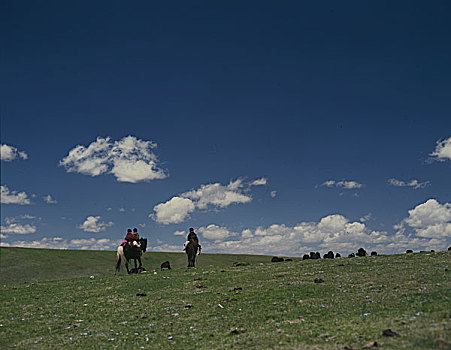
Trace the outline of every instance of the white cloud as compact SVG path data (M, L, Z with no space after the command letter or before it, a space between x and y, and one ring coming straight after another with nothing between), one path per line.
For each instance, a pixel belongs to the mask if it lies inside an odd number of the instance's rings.
M29 224L22 225L20 224L15 223L11 223L7 226L2 226L1 225L0 230L2 233L15 234L26 234L35 233L36 231L36 227Z
M45 237L40 240L28 241L15 241L11 243L6 243L2 242L0 246L15 247L35 248L56 249L71 249L94 250L110 250L115 249L121 243L118 241L112 240L105 238L101 238L97 239L93 238L89 239L78 239L66 240L60 237Z
M230 231L227 228L218 226L219 225L211 224L205 227L200 227L197 231L206 239L218 241L223 240L232 236L236 236L237 234Z
M0 232L0 239L4 239L8 238L8 236L3 234Z
M328 215L322 218L317 222L300 222L292 227L284 224L273 224L266 227L258 227L254 229L246 228L238 236L226 235L230 231L225 227L220 227L213 225L211 232L225 232L224 237L218 236L214 242L207 241L203 243L204 250L218 253L263 254L294 256L300 256L311 251L319 251L324 253L330 250L345 255L352 252L356 252L358 248L363 247L369 252L373 250L383 254L398 253L403 252L407 249L422 250L445 250L449 245L449 237L451 237L451 203L440 204L434 198L423 203L408 212L408 217L395 227L395 231L391 233L372 230L362 222L356 221L351 221L343 215L337 214Z
M182 231L178 230L174 232L173 231L173 235L178 236L185 236L186 232L185 234L185 231Z
M358 220L361 222L366 222L372 219L372 215L373 214L369 213L365 215Z
M174 223L179 223L184 221L189 215L189 214L195 210L195 205L190 199L178 197L173 197L168 201L164 203L160 203L153 208L155 214L150 214L149 216L159 223L167 224Z
M20 151L15 147L4 144L0 144L0 158L2 161L6 161L8 162L16 159L21 158L25 160L29 157L28 156L25 152L21 151Z
M100 222L100 216L88 216L84 222L78 227L81 229L85 231L86 232L92 232L97 233L101 231L104 231L107 227L111 227L114 223L112 222L104 223L106 222Z
M181 196L195 201L197 209L205 209L210 205L216 206L222 208L224 208L234 203L249 203L253 198L240 192L243 186L242 179L237 179L239 180L229 182L229 185L225 186L219 183L205 185L201 185L198 189L183 193Z
M224 208L232 204L247 203L253 200L247 193L254 182L258 181L259 185L263 184L262 178L249 183L245 182L240 178L234 181L230 181L229 185L224 185L217 183L202 185L198 188L178 195L163 203L158 204L153 208L154 214L148 215L156 221L164 224L175 223L179 223L183 221L196 209L207 209L211 207Z
M30 200L25 192L10 191L7 186L5 186L1 185L1 193L0 200L2 204L13 204L26 205L30 204Z
M120 208L119 211L121 212L125 212L126 211L125 208Z
M255 186L266 185L267 183L267 179L265 178L260 178L255 180L250 183L250 186Z
M417 236L422 237L437 238L442 237L444 238L451 237L451 203L440 204L436 199L430 199L425 202L408 211L409 216L402 222L413 228Z
M392 178L391 177L388 181L389 184L396 187L411 187L415 189L425 188L426 186L430 185L430 182L429 181L421 182L417 181L419 180L414 179L407 182L405 181L399 180Z
M113 174L119 182L125 182L136 183L142 181L147 181L157 179L162 179L168 176L166 172L159 167L159 162L157 156L152 152L158 145L151 141L140 140L133 136L127 136L118 141L111 142L110 137L103 138L99 137L87 147L79 145L72 149L67 156L60 161L59 165L64 166L67 172L77 172L85 175L96 176L107 173Z
M344 180L338 181L332 180L328 180L321 184L321 186L325 186L330 188L332 187L336 187L346 189L356 189L361 188L365 185L359 183L355 181L350 181Z
M275 190L270 192L270 196L273 198L275 198L277 194L277 190L276 192Z
M449 139L439 140L437 142L436 147L434 151L429 155L434 159L440 161L442 161L451 160L451 137L447 138Z
M56 204L59 202L53 198L52 197L50 194L44 197L43 198L46 203L51 204Z
M158 243L160 244L152 247L152 251L161 252L183 252L183 248L184 248L183 244L177 245L172 245L160 242Z

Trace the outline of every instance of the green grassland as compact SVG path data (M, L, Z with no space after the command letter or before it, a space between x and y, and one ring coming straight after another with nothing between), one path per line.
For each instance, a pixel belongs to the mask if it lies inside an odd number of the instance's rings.
M19 348L55 349L59 348L136 349L343 349L359 349L376 343L386 349L450 349L451 315L449 268L451 257L450 252L408 254L359 258L348 258L270 263L270 256L202 255L198 259L199 267L189 269L185 267L187 257L181 253L145 253L144 265L149 270L157 268L162 261L169 260L174 267L171 271L158 271L132 275L113 275L115 256L113 252L67 251L3 248L0 252L0 349ZM383 337L382 331L389 328L401 336ZM250 265L232 266L235 261L247 261ZM323 279L323 283L315 283L314 279Z

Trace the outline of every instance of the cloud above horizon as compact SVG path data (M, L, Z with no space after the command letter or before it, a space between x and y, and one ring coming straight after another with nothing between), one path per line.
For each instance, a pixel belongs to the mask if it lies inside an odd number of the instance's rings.
M355 181L342 180L338 181L332 180L328 180L321 184L321 186L329 187L330 188L334 187L346 189L358 189L363 187L364 185L359 183Z
M429 155L435 160L440 161L444 161L451 160L451 137L447 138L449 139L438 140L436 143L436 147L435 150Z
M317 222L300 222L293 226L282 224L273 224L266 227L260 226L254 229L247 228L238 233L232 232L229 228L213 224L198 229L204 250L219 253L254 254L261 254L291 256L300 256L311 251L320 251L324 253L330 250L344 254L357 251L359 247L364 247L368 252L374 250L382 254L400 253L407 249L426 250L432 249L443 250L448 247L451 234L451 203L441 204L433 198L408 211L408 216L395 226L392 233L370 229L363 221L352 221L340 214L333 214L325 216ZM159 249L170 248L169 245L162 244Z
M67 240L60 237L45 237L40 240L28 241L15 241L11 243L0 242L0 246L5 247L17 247L30 248L53 249L70 249L93 250L108 250L115 249L121 242L117 240L113 240L106 238L75 239Z
M0 157L1 161L4 161L9 162L20 158L25 160L28 159L28 155L23 151L19 151L16 147L5 144L1 144L0 147Z
M32 225L28 224L23 225L21 224L15 223L11 223L7 225L9 226L2 226L1 225L0 230L2 233L11 234L26 234L35 233L36 231L36 227Z
M56 204L59 202L56 199L52 198L52 197L50 194L44 197L43 198L44 201L49 204Z
M398 180L394 178L390 178L387 182L392 186L397 187L411 187L415 189L419 189L424 188L430 185L430 181L419 182L418 180L414 179L407 182L406 181Z
M182 222L188 218L190 213L194 212L197 209L205 210L209 208L225 208L232 204L245 203L252 201L252 197L248 193L252 186L256 186L265 185L268 181L264 178L258 179L251 182L246 182L240 178L234 181L230 181L229 185L224 185L217 183L202 185L198 188L173 197L164 203L160 203L154 206L153 211L149 216L159 223L166 224L178 223Z
M112 141L110 137L103 138L99 137L93 142L86 147L79 145L69 151L68 155L59 162L59 165L64 167L67 172L74 172L95 177L104 174L112 174L120 182L125 182L134 183L166 178L168 175L159 165L159 161L153 150L158 147L155 142L141 140L133 136L127 136L118 141Z
M90 232L97 233L103 231L105 231L107 227L110 227L115 224L112 222L105 223L100 221L101 217L99 216L88 216L84 222L80 225L77 227L79 228L86 232Z
M10 191L8 187L3 185L1 185L0 190L1 188L0 197L0 202L3 204L13 204L24 205L28 205L31 203L30 200L25 192Z

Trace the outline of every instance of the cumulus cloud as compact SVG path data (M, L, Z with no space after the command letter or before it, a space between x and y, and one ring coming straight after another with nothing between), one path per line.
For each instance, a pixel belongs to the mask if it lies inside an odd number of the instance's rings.
M103 231L108 227L110 227L115 223L111 222L106 223L100 221L101 216L88 216L84 222L78 227L81 229L85 231L86 232L92 232L97 233L101 231Z
M275 190L270 192L270 196L273 198L275 198L277 194L277 190L276 192Z
M8 161L6 162L12 161L19 158L26 160L28 156L25 152L21 151L20 151L15 147L8 145L4 144L0 144L0 159L3 161Z
M434 150L430 155L434 160L441 161L451 160L451 137L447 138L449 139L439 140L437 141L435 150Z
M185 231L182 231L178 230L174 232L173 231L173 235L178 236L184 236L186 234Z
M64 166L67 172L77 172L85 175L96 176L103 174L113 174L119 182L125 182L136 183L142 181L147 181L166 178L168 175L159 165L159 160L153 151L157 146L155 142L141 140L133 136L127 136L118 141L112 141L110 137L103 138L99 137L87 147L79 145L69 151L68 155L60 161L59 165Z
M262 179L255 180L251 182L246 182L242 179L238 179L234 181L231 181L228 185L224 185L217 183L202 185L198 188L178 195L163 203L158 204L153 209L155 213L148 215L158 222L165 224L182 222L196 209L207 209L211 207L222 208L228 207L232 204L247 203L252 201L252 197L247 193L251 186L255 186L254 182L257 181L259 186L264 184Z
M86 239L78 239L66 240L60 237L45 237L40 240L28 241L16 241L9 243L1 242L0 245L8 247L40 248L51 249L71 249L94 250L110 250L115 249L121 242L105 238L95 239L96 238Z
M202 237L210 240L219 241L234 236L238 235L237 234L228 230L227 228L218 226L219 225L211 224L205 227L201 227L197 230L202 236Z
M404 223L414 230L416 235L420 237L438 238L441 237L446 238L451 236L451 203L440 204L436 199L430 199L425 202L408 211L409 215L403 222L400 227L402 230Z
M328 188L336 187L346 189L358 189L363 187L364 185L359 183L355 181L350 181L344 180L338 181L332 180L328 180L321 184L321 186L330 187Z
M44 197L43 198L46 203L51 204L56 204L59 202L56 199L52 198L52 197L50 194Z
M36 231L36 227L29 224L22 225L22 224L15 223L11 223L7 226L2 226L1 225L0 230L2 233L13 234L26 234L35 233Z
M173 197L168 201L164 203L157 204L154 208L154 214L148 215L153 218L156 222L164 224L177 223L183 222L189 215L189 214L195 210L195 204L191 200L187 198L177 197Z
M389 184L396 187L411 187L415 189L425 188L426 186L430 185L430 181L420 182L419 181L415 179L405 182L407 181L398 180L394 178L390 178L388 181Z
M319 251L324 253L330 250L344 254L356 252L358 248L363 247L368 251L374 250L380 253L387 254L403 252L407 249L422 250L443 250L449 246L449 237L451 237L451 203L441 204L433 198L408 211L408 216L394 227L396 231L390 232L372 230L362 221L353 221L340 214L327 215L316 222L303 221L293 226L282 224L273 224L265 227L261 226L254 229L246 228L238 235L226 235L230 231L225 227L212 226L212 232L225 232L224 236L213 237L203 243L204 251L209 251L221 253L262 254L293 256L300 256L311 251ZM368 216L363 220L367 221ZM203 238L207 238L204 234Z
M25 192L10 191L7 186L5 186L1 185L1 194L0 198L2 204L11 204L26 205L30 204L30 200Z

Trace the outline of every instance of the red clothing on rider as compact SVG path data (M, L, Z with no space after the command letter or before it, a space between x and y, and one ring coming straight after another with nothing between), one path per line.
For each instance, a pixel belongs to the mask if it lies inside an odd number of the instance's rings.
M130 231L132 230L128 231L126 237L125 235L124 241L120 244L122 245L126 243L132 244L133 241L137 239L136 238L135 235Z

